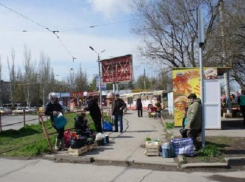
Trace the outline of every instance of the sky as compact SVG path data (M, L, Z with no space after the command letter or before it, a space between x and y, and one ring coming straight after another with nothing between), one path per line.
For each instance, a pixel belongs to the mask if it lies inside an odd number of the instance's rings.
M99 53L104 50L100 55L101 60L128 54L133 54L134 76L136 78L143 73L145 67L141 63L137 53L137 45L141 42L131 31L132 20L136 19L132 15L132 11L130 7L131 0L46 0L0 0L0 54L3 68L2 80L9 81L9 73L7 63L7 59L11 60L11 51L14 50L15 54L15 63L16 67L23 69L23 54L25 45L30 50L32 57L32 61L38 63L41 52L50 58L52 67L56 76L56 79L61 80L65 78L70 72L70 68L74 68L75 72L77 68L81 65L83 70L87 74L90 81L98 72L97 54L88 47L91 46ZM50 31L60 31L55 35ZM19 13L19 15L8 9L9 8ZM73 57L76 58L73 63ZM55 36L58 35L59 39Z

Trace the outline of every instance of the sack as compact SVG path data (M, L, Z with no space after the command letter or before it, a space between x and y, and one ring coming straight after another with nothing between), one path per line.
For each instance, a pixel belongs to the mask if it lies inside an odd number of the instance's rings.
M61 129L62 128L66 125L67 121L65 117L62 115L57 115L59 116L55 116L53 117L54 121L54 124L57 129Z
M174 157L173 148L171 143L163 143L162 146L162 157L165 158L170 158Z
M83 138L82 140L82 138L80 139L75 138L71 138L70 143L70 147L73 149L77 149L82 147L86 145L87 143L87 139Z
M65 147L69 148L70 146L71 132L70 130L66 130L64 133L64 139Z
M103 121L103 131L112 131L112 126L109 122Z
M171 143L173 147L175 157L176 156L178 156L180 154L188 156L194 156L194 147L192 138L183 138L181 139L173 139L172 138Z

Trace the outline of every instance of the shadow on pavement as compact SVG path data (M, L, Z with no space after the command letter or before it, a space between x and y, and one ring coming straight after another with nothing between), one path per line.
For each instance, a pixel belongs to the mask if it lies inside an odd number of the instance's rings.
M241 129L245 129L245 125L243 125L243 120L241 117L241 120L222 120L221 122L221 126L222 130L228 130Z
M156 132L158 130L136 130L134 131L127 131L127 133L134 132L139 132L137 133L146 132Z

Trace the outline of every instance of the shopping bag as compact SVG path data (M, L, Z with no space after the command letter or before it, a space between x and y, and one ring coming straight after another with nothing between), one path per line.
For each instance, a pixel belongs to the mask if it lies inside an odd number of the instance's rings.
M188 156L194 156L194 147L192 138L182 138L180 139L172 139L171 142L174 152L174 155L177 156L180 154Z
M64 130L64 139L65 147L69 148L70 146L71 132L70 130L66 130L65 132Z
M103 121L103 131L112 131L112 126L109 122Z
M62 115L54 116L54 124L57 129L61 129L62 128L66 125L67 121L65 117L63 115L62 113Z

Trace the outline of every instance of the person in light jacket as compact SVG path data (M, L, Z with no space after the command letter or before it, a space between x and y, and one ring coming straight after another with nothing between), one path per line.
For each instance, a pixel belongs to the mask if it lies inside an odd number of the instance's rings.
M201 100L198 98L197 97L195 93L191 93L188 97L190 104L190 105L187 111L187 124L185 127L185 128L187 131L187 136L192 138L193 140L194 145L196 146L197 142L196 140L197 136L201 133L202 129L202 107Z

